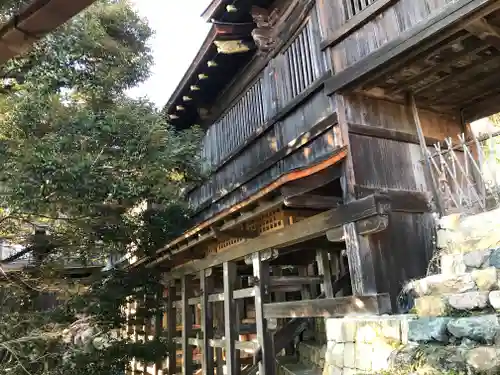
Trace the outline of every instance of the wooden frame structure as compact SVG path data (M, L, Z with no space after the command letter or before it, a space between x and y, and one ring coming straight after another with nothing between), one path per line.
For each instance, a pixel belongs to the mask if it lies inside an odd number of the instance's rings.
M423 275L433 254L434 210L439 212L438 185L423 160L427 147L466 130L465 122L493 111L500 80L500 0L375 0L371 1L283 0L235 0L228 9L224 1L214 0L203 15L214 27L165 108L171 122L180 130L196 123L206 128L202 151L210 175L186 194L195 211L195 226L148 258L139 259L134 265L164 268L167 288L166 326L172 354L182 345L182 361L170 359L163 372L192 374L198 365L202 374L275 374L275 356L282 352L291 353L303 334L311 328L311 319L359 314L378 314L396 312L401 285L408 280ZM201 349L200 364L193 356L193 348Z
M95 2L95 0L76 0L69 2L62 0L33 0L29 5L20 10L7 22L0 26L0 39L2 42L0 45L0 63L4 63L14 57L27 51L35 42L54 30Z

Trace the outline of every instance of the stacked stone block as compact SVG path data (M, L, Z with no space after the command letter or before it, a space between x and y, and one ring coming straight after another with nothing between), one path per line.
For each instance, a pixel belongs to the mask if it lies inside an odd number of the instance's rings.
M326 345L319 339L316 344L303 342L299 344L299 362L298 372L290 371L284 375L320 375L322 368L322 375L388 374L401 375L431 375L500 374L500 209L471 216L451 215L440 220L438 224L437 237L438 272L434 275L411 281L404 289L415 301L412 314L389 316L347 317L340 319L325 319ZM316 333L320 331L317 324Z
M500 272L495 266L482 269L475 269L470 272L458 274L449 273L429 276L419 280L412 281L407 288L411 294L415 296L415 309L418 316L440 316L453 315L470 312L470 313L482 311L483 313L492 312L500 308L499 303Z
M440 273L410 282L405 289L416 298L414 310L418 318L409 322L408 339L410 344L394 356L392 368L401 367L402 363L414 361L417 354L424 359L421 366L426 373L459 374L500 374L500 325L498 313L500 309L500 247L498 247L500 236L500 210L472 216L451 215L442 219L439 224L437 245L440 264Z
M407 343L408 331L408 324L414 317L410 315L400 315L398 316L348 317L340 319L326 319L327 344L326 348L325 363L323 370L323 375L342 375L369 374L388 368L391 356L398 348Z

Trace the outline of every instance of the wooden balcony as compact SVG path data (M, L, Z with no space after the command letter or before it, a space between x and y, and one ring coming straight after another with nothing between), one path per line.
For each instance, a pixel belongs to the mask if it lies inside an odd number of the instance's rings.
M290 173L315 166L330 158L342 144L337 125L335 105L324 93L324 82L331 74L326 56L319 50L320 37L318 19L312 15L286 47L270 61L255 78L208 129L204 139L202 154L206 162L205 171L211 175L200 185L189 192L189 200L196 212L198 221L203 221L250 198L272 184L279 185L290 179ZM234 91L243 84L236 81L230 89ZM243 72L241 81L246 82L245 75L252 72Z
M471 121L499 111L497 104L500 93L498 86L500 82L500 4L498 0L419 1L397 0L377 0L348 20L340 20L341 28L335 30L331 27L337 22L339 9L335 8L327 9L327 1L324 5L325 23L330 26L322 47L330 50L334 67L337 73L328 81L326 90L329 94L361 92L371 96L402 103L409 93L414 96L419 107L453 115L461 114L463 121Z

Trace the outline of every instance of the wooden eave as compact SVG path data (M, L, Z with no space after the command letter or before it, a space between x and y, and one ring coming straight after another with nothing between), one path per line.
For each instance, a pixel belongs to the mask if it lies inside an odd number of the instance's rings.
M208 56L209 50L213 47L213 43L215 40L216 32L215 27L211 27L208 33L197 54L193 60L182 78L165 106L166 114L174 111L176 102L178 101L183 91L189 88L189 84L192 79L194 75L200 68L201 62Z
M233 1L221 0L212 2L202 16L213 24L206 38L196 56L171 96L164 108L164 112L169 122L179 129L187 128L195 124L208 126L213 119L210 112L217 98L233 81L238 74L250 61L254 54L254 43L251 34L254 24L250 14L251 5L257 5L263 7L268 7L272 0L237 0ZM221 40L237 40L248 46L250 50L246 52L228 54L218 53L214 42ZM229 4L234 5L238 11L228 13L225 6ZM215 61L216 67L208 68L206 64L210 61ZM200 80L198 75L207 73L208 79ZM194 92L190 89L193 85L200 86L200 90ZM191 99L186 102L183 98Z
M28 51L34 43L66 22L80 12L96 1L94 0L34 0L31 4L26 7L0 27L0 63L2 64L14 57Z
M284 201L282 197L262 202L253 212L243 213L235 219L229 220L230 215L241 212L247 207L249 207L262 199L268 198L274 191L288 183L310 176L339 163L347 156L347 148L341 147L329 158L317 164L305 169L291 172L282 176L271 184L261 190L257 193L243 201L225 210L211 218L195 226L176 239L157 251L152 257L145 257L130 265L134 267L143 263L158 263L170 259L174 256L180 256L195 246L208 240L215 238L215 234L208 229L216 223L225 221L220 230L226 230L241 225L241 223L251 219L257 215L282 206Z
M164 108L164 112L171 123L177 128L182 129L197 124L203 125L204 118L200 114L201 109L209 110L218 95L234 78L237 74L250 60L253 53L253 41L250 35L251 29L247 24L244 28L227 25L213 25L199 51ZM219 54L214 42L218 40L240 40L250 47L250 51L232 54ZM208 66L208 61L213 61L217 64L214 68ZM199 91L191 91L192 85L199 86ZM199 74L207 74L207 79L200 79ZM185 96L190 98L189 102L184 100ZM178 110L179 106L183 106L182 110ZM173 113L177 117L170 117Z
M217 13L219 13L222 7L227 4L227 0L213 0L204 11L201 16L206 22L208 22L214 18L216 17Z
M456 114L461 112L463 121L472 121L498 111L500 74L498 69L500 65L500 1L482 0L459 0L448 5L441 12L403 33L398 37L356 63L337 73L325 82L325 90L329 95L338 92L346 93L360 91L396 102L404 102L407 93L412 93L420 107L434 109L445 113Z
M267 7L274 0L212 0L201 16L206 22L218 21L233 22L247 22L252 20L248 12L252 6ZM231 13L226 12L226 5L232 5L236 7L238 11L242 11L243 14L237 12Z

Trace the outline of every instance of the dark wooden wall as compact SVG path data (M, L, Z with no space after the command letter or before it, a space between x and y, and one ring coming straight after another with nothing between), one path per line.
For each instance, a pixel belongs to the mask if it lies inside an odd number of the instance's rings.
M401 292L404 285L407 281L425 276L433 255L433 246L435 222L431 214L416 213L394 212L389 215L389 226L386 230L371 236L368 242L368 249L372 254L375 273L376 291L390 293L392 306L394 313L398 311L397 299Z
M202 154L205 160L205 171L211 171L210 177L201 185L189 193L190 204L198 211L197 220L202 221L250 196L282 175L295 169L310 166L322 160L341 144L333 129L334 122L327 120L335 111L334 102L323 93L323 82L328 77L329 65L327 53L320 50L320 35L317 9L313 7L303 24L279 52L241 93L230 99L223 93L220 100L230 104L217 120L208 128L203 143ZM251 64L241 75L241 81L245 81L245 75L251 74L255 67ZM238 86L240 81L236 80L232 86ZM230 86L226 91L232 91Z
M390 42L419 23L434 16L454 0L364 0L360 1L342 0L337 1L323 0L318 0L321 18L324 46L328 44L332 55L333 65L336 71L340 71L358 62L384 45ZM362 27L355 26L362 22ZM378 9L374 13L373 9Z
M425 191L431 188L426 184L421 151L418 141L416 127L410 109L403 105L359 95L344 96L345 117L349 130L349 138L355 178L355 184L375 188L383 188ZM442 141L447 137L456 138L462 131L462 126L458 118L453 118L447 115L419 109L419 115L424 135L428 138L429 143L436 141ZM370 159L370 163L365 162Z
M341 124L348 133L350 152L348 164L351 163L352 172L347 180L356 200L373 191L388 191L399 193L431 196L430 185L426 179L421 148L418 142L416 126L410 109L403 105L360 95L336 96ZM359 241L360 251L365 254L364 262L369 263L373 270L373 278L368 281L367 290L390 293L395 310L397 297L406 281L425 275L433 250L433 236L434 220L431 213L421 213L411 212L394 212L389 215L389 226L387 230ZM424 133L430 143L435 138L442 140L449 136L454 137L461 132L462 126L458 119L443 114L422 110L418 110Z

